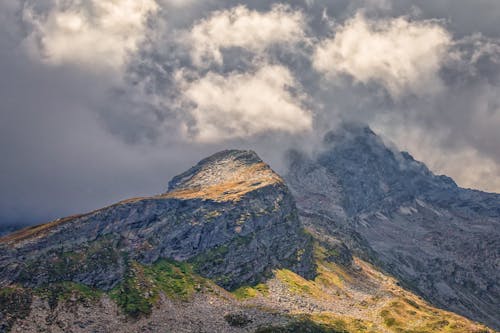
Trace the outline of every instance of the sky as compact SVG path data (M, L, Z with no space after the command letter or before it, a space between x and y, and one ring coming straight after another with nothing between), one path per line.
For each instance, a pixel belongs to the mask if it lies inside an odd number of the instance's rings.
M278 172L283 170L282 154L291 147L315 151L324 133L349 120L367 124L389 142L427 164L435 173L450 175L460 186L500 193L500 2L496 0L298 0L283 2L265 1L197 0L1 0L0 13L0 224L32 224L95 209L125 198L164 193L169 179L212 153L227 148L253 149Z

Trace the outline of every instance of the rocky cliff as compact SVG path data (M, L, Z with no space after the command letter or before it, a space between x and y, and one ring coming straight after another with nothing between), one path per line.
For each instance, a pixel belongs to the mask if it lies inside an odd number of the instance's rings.
M251 333L314 332L320 333L399 332L450 332L493 333L490 329L456 314L441 310L403 287L401 282L379 269L378 264L400 276L409 286L408 271L427 277L427 266L410 266L399 253L411 254L403 242L409 242L408 235L401 231L401 240L390 241L399 223L407 229L406 222L380 223L375 217L385 220L374 207L393 207L379 202L383 196L369 186L361 184L362 190L348 189L342 178L348 179L355 165L364 170L363 159L354 161L346 173L334 174L340 167L326 158L331 154L326 150L324 163L295 152L288 179L298 199L299 211L290 190L281 178L253 152L231 150L215 154L171 180L165 193L152 197L130 199L90 213L65 218L16 232L0 239L0 332L212 332ZM394 198L403 217L419 211ZM438 186L456 187L451 181L425 173ZM398 188L397 197L405 190L390 182L383 189L389 193L392 185ZM417 238L424 248L428 247L428 238ZM478 258L489 258L490 252L478 252ZM425 263L428 258L417 252L417 259ZM420 232L423 215L414 224ZM422 206L424 201L419 197L411 200ZM484 297L479 304L486 304L490 300ZM480 269L489 269L488 262ZM356 200L365 200L366 206Z
M390 148L368 127L349 124L325 136L323 147L312 157L296 151L289 153L290 171L285 178L296 198L298 207L306 225L315 234L342 240L359 256L379 265L392 274L398 277L405 286L415 291L436 305L500 328L500 283L500 195L459 188L450 177L435 175L423 164L413 159L410 154Z
M167 193L153 197L130 199L90 213L57 220L50 223L25 229L0 239L0 286L16 284L26 287L37 287L62 281L69 281L104 290L110 290L122 281L132 262L151 264L163 258L194 264L198 273L213 280L221 286L231 289L247 284L255 284L270 276L274 268L288 268L306 277L312 277L314 273L311 238L302 230L293 198L283 180L252 151L222 151L202 161L196 166L171 180Z

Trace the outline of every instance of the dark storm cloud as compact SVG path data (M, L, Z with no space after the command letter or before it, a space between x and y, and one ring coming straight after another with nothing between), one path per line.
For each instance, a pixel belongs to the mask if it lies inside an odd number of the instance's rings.
M209 154L223 148L253 148L280 172L281 168L279 153L290 146L302 145L308 149L315 145L323 133L343 120L362 121L373 125L400 147L409 149L439 172L448 172L465 185L500 191L500 172L499 97L500 68L499 25L500 5L497 0L472 2L463 0L421 1L339 1L315 0L286 2L291 12L300 11L305 16L304 39L298 42L277 44L258 51L243 47L221 47L222 65L212 63L203 68L197 67L191 56L192 49L185 37L194 25L211 16L214 10L224 10L240 5L242 1L187 1L157 0L161 8L150 17L144 28L144 37L138 50L122 52L127 56L124 67L91 69L80 62L49 63L32 52L37 46L27 42L37 22L26 20L26 8L35 4L42 19L53 9L51 1L7 1L0 3L0 157L0 224L38 222L99 207L130 196L155 194L163 191L169 178ZM335 30L361 10L369 20L386 20L405 15L412 21L439 19L438 24L448 31L453 41L447 57L437 74L445 89L425 99L412 93L396 100L378 80L360 84L344 73L331 82L314 68L311 59L319 42L335 36ZM289 133L285 131L261 131L250 136L226 138L209 144L194 140L198 124L179 97L183 92L177 76L182 68L185 82L214 83L213 77L232 78L236 83L239 75L251 75L266 66L286 75L285 68L297 80L290 93L276 89L302 108L311 112L314 126L308 133ZM244 4L250 10L266 13L274 8L270 1L248 1ZM465 162L469 170L457 169L442 160L447 157L454 164ZM255 80L256 84L268 83L264 80Z

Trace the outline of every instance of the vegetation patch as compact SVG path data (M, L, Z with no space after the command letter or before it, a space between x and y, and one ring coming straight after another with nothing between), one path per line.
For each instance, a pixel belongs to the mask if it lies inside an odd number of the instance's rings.
M323 299L328 296L336 297L346 293L344 290L344 284L346 279L345 274L340 267L333 263L323 263L317 260L317 270L318 274L314 280L308 280L297 274L289 270L283 269L275 271L275 276L288 287L289 291L300 295L311 296L317 299Z
M116 287L110 292L110 296L123 311L127 315L136 318L145 315L151 314L154 301L154 294L149 291L153 289L152 283L145 278L143 267L136 263L127 263L127 269L122 283Z
M183 301L188 300L194 293L203 289L207 284L206 280L194 274L192 266L186 263L179 263L174 261L162 259L150 266L146 266L133 262L129 263L125 277L121 284L114 288L110 293L111 297L128 316L137 318L138 317L151 314L153 306L157 304L161 293L172 299Z
M287 286L290 291L297 294L316 296L320 296L323 292L315 285L314 281L310 281L305 279L299 275L287 269L280 269L275 272L276 277L283 283Z
M249 286L244 286L239 288L234 291L233 290L233 294L238 300L243 300L260 296L266 297L269 293L269 289L267 285L262 283L253 287Z
M380 315L383 319L384 325L392 331L397 332L413 333L464 332L478 333L483 332L493 332L482 325L471 322L464 318L453 313L431 307L417 298L412 299L408 297L399 298L385 306L380 312Z
M147 278L153 282L154 286L164 293L167 296L173 299L187 300L194 293L201 290L206 284L206 280L196 275L193 271L192 266L187 263L181 263L162 259L153 265L144 267L144 272Z
M380 331L376 325L371 322L346 316L340 316L333 313L322 313L318 314L315 314L310 317L310 319L317 323L320 323L331 327L337 331L340 332L372 333Z
M82 284L70 282L61 282L59 283L55 283L34 289L34 294L48 301L50 309L55 309L59 303L72 300L80 303L91 302L95 302L99 300L102 294L102 292L96 289L91 288Z

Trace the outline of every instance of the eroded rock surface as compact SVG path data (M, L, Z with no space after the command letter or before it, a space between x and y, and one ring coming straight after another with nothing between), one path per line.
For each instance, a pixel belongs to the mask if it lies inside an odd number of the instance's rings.
M200 274L213 280L221 286L232 289L244 284L255 284L270 276L273 268L288 268L306 277L314 277L314 264L312 258L312 243L310 237L304 233L300 224L294 200L282 179L252 151L222 151L204 160L185 173L170 181L168 192L154 197L130 199L87 214L57 220L50 223L25 229L0 239L0 287L15 284L27 287L36 287L60 281L70 281L109 291L121 281L130 262L149 264L163 258L192 262Z
M379 265L399 278L405 285L439 306L488 324L493 327L500 328L500 219L500 195L460 188L449 177L434 175L424 164L413 159L410 154L389 148L370 128L351 124L327 134L321 151L312 158L298 152L290 152L290 171L285 178L295 196L303 221L312 232L320 237L344 243L358 255Z

